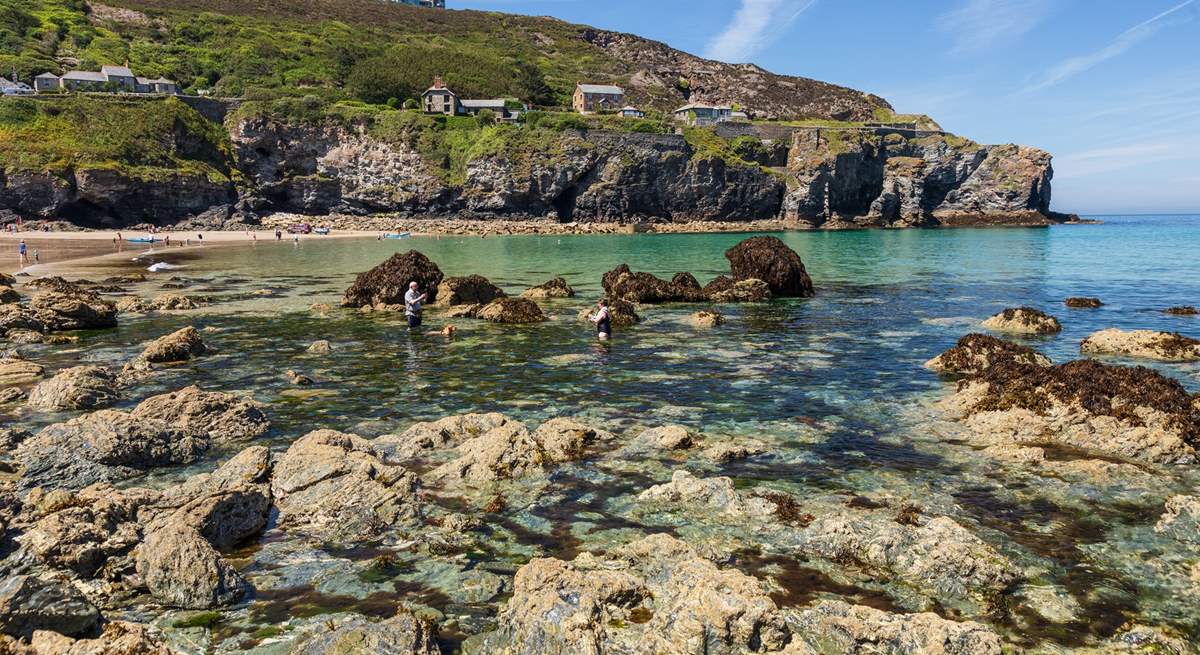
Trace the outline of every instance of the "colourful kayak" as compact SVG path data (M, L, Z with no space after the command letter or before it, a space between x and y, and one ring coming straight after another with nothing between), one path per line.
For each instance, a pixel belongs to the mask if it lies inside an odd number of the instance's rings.
M138 237L136 238L129 238L126 240L130 243L152 243L161 242L163 239L155 239L147 237Z
M403 232L399 233L386 233L383 238L390 239L406 239L410 237L410 232Z

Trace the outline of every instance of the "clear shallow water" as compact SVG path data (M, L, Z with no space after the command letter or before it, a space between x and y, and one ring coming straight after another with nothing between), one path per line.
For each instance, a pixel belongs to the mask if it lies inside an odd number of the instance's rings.
M778 235L799 252L817 286L817 298L721 308L729 324L713 330L692 329L685 319L697 306L645 307L641 324L618 332L615 342L601 347L575 315L599 295L601 273L621 263L662 276L689 270L703 283L728 269L722 252L747 235L663 235L560 237L417 238L406 241L309 240L162 255L183 268L156 274L136 291L151 295L173 275L196 280L183 293L212 295L225 300L201 311L126 320L117 330L86 336L77 349L34 354L52 364L68 365L81 358L118 364L137 354L140 342L187 324L217 328L206 340L221 351L134 389L128 402L187 384L250 393L266 404L274 426L265 439L281 447L313 428L333 428L373 436L401 430L416 421L471 411L500 411L533 424L554 415L578 416L617 432L676 422L714 437L755 438L768 445L768 454L722 467L693 460L599 461L564 468L544 496L509 501L486 559L510 564L540 553L564 556L621 541L640 530L671 528L680 534L708 539L722 529L676 516L644 515L629 499L647 485L665 481L676 468L731 475L742 485L789 490L819 505L859 495L918 504L930 514L950 515L1056 589L1065 589L1080 607L1075 621L1057 627L1024 618L997 619L993 625L1050 647L1083 643L1134 619L1200 636L1194 589L1186 574L1196 557L1152 533L1166 496L1198 489L1191 471L1162 472L1150 485L1083 485L985 461L971 448L944 436L953 429L936 421L925 407L950 388L920 365L1005 306L1032 305L1058 316L1065 328L1060 335L1026 341L1059 362L1078 356L1078 340L1103 327L1161 329L1200 337L1200 319L1161 314L1167 306L1200 303L1200 216L1104 217L1105 224L1034 229L923 230L793 233ZM308 311L311 303L335 304L354 275L410 247L421 250L448 275L483 274L513 294L558 275L568 279L580 297L544 304L553 321L536 326L504 327L457 319L462 335L453 341L406 332L397 318L337 310L324 317ZM448 614L492 611L439 600L457 580L441 569L416 567L379 586L347 583L362 557L322 555L320 562L289 570L269 544L251 558L247 569L262 595L237 621L255 625L279 622L290 602L385 608L420 585L425 600ZM792 601L828 592L813 576L793 573L772 578ZM854 601L877 596L906 609L922 609L889 585L865 581ZM77 263L70 271L94 279L136 268L127 260ZM1200 388L1200 365L1156 365L1194 391ZM297 390L282 380L285 369L298 369L319 381L313 389ZM1099 297L1107 304L1099 310L1069 310L1061 300L1078 295ZM333 357L307 356L307 344L322 337L335 343ZM29 414L21 419L38 425L57 417ZM428 330L445 323L431 311ZM272 298L251 294L264 287L276 291ZM177 479L182 472L165 472L161 483Z

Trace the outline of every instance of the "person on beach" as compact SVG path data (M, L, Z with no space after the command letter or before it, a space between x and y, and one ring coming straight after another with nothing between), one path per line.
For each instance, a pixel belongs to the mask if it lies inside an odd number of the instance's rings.
M167 248L171 245L170 240L170 236L171 235L167 234L164 239L164 243Z
M197 237L200 246L203 246L203 237L202 233L198 233Z
M596 324L597 334L599 340L608 340L611 335L611 314L606 299L600 299L597 304L597 311L589 317L590 321Z
M282 237L282 233L278 226L275 230L275 237L277 241L281 241Z
M35 248L32 250L33 260L34 264L36 265L40 263L40 255L39 250Z
M23 238L19 243L18 249L19 251L20 261L23 266L28 264L27 246Z
M421 315L422 305L428 294L418 293L419 284L415 281L411 281L408 290L405 295L405 312L410 329L420 327L422 319Z

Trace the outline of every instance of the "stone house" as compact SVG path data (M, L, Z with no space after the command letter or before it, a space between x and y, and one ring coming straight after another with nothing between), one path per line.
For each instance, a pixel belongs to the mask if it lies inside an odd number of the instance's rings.
M34 81L37 92L68 91L110 91L136 93L179 94L181 90L178 84L162 77L153 80L135 76L127 66L104 65L99 72L89 71L69 71L60 77L48 72L37 76Z
M62 82L60 77L52 73L47 72L34 77L34 89L38 92L47 92L57 90L62 88Z
M103 65L100 71L104 78L106 83L110 85L114 88L119 88L124 91L131 92L137 92L137 78L127 66Z
M515 99L464 99L460 101L461 114L475 115L485 108L494 112L498 120L502 122L514 122L527 110L527 106Z
M731 107L694 103L680 107L673 112L675 120L683 122L691 126L709 126L732 120L733 111Z
M425 113L432 114L438 113L451 116L460 113L461 105L457 95L445 85L441 77L435 76L431 87L422 94L422 106Z
M603 111L618 111L624 103L624 90L620 87L612 85L577 84L573 96L573 109L579 113L585 114Z
M82 71L69 71L61 77L61 88L70 91L104 91L108 81L102 72Z

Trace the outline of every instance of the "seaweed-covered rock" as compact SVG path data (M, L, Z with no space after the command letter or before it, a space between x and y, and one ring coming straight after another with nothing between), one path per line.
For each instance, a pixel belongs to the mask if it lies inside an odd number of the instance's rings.
M1175 306L1163 310L1165 314L1180 316L1195 316L1200 315L1200 310L1194 306Z
M359 275L351 286L345 293L342 302L343 307L357 307L382 305L403 305L405 295L411 282L416 281L423 292L428 294L427 302L434 303L438 300L438 288L443 279L443 275L437 265L420 252L413 250L404 253L397 253L379 265Z
M689 315L689 321L693 326L701 328L710 328L719 326L725 323L725 318L720 312L713 310L703 310Z
M371 442L358 436L329 430L320 430L309 433L293 443L275 465L271 491L280 514L279 523L283 528L329 539L353 541L372 538L385 529L417 514L417 502L415 498L416 478L403 467L385 463Z
M120 397L116 375L106 368L99 366L75 366L61 371L51 378L41 382L30 391L28 403L32 406L49 410L67 410L96 409L106 407L117 401Z
M1069 297L1063 301L1066 307L1078 309L1092 309L1101 307L1104 303L1099 298L1091 297Z
M1111 328L1091 334L1081 342L1080 351L1085 354L1111 355L1167 361L1200 361L1200 340L1174 333L1160 332L1145 330L1124 331L1116 328Z
M774 652L782 650L790 635L783 617L761 581L734 570L724 570L700 556L686 544L670 536L659 533L610 551L603 559L585 552L570 563L555 559L534 559L516 573L512 598L497 618L497 630L478 640L476 653L518 652L533 655L560 653L643 653L732 655L750 652Z
M0 285L0 304L18 303L21 299L21 295L17 291L6 285Z
M250 398L223 392L204 391L195 384L177 391L150 397L138 404L131 412L132 416L139 419L154 419L186 430L202 432L215 441L229 441L250 439L261 435L269 429L270 423L260 405Z
M201 338L199 332L191 325L153 340L145 347L140 356L141 360L151 363L163 363L182 362L207 353L208 349Z
M1020 307L1006 309L984 321L981 326L990 330L1015 334L1042 335L1059 333L1062 329L1061 325L1057 319L1037 309L1028 307Z
M1003 360L960 382L959 390L942 405L965 422L976 436L1000 443L1036 444L1047 440L1085 450L1156 463L1191 463L1196 460L1194 445L1200 438L1200 404L1176 381L1144 367L1111 366L1092 360L1079 360L1048 367Z
M32 361L10 357L0 358L0 387L30 382L40 379L44 372L44 367Z
M548 320L537 303L527 298L517 297L515 298L500 298L486 305L478 311L476 317L493 323L516 324L524 324L542 322Z
M721 303L765 302L771 299L771 291L766 282L755 278L740 280L735 282L723 275L711 281L705 288L712 302Z
M725 257L730 261L732 277L735 282L751 279L761 280L767 284L772 295L778 297L812 297L815 293L814 286L798 254L777 238L772 236L760 236L749 238L732 247L725 252Z
M36 436L21 443L16 454L25 467L21 483L24 487L43 486L53 488L80 488L98 482L111 482L133 477L151 468L192 462L209 447L208 435L153 419L137 418L128 413L114 410L100 410L42 429Z
M1015 565L984 542L948 517L937 517L920 526L904 525L880 514L852 511L819 517L801 533L797 546L802 553L836 562L853 562L903 583L942 602L951 604L978 603L988 610L1019 577Z
M436 304L440 306L449 306L479 304L487 304L497 299L506 297L506 293L481 275L469 275L471 276L446 278L440 283L436 292Z
M706 299L703 289L690 274L677 274L670 282L648 273L631 271L627 264L622 264L616 268L604 274L602 278L602 284L607 297L620 299L639 304L653 304L669 302L698 302Z
M1051 366L1050 359L1030 348L983 334L973 333L960 338L955 346L925 363L925 367L939 373L955 375L967 375L977 373L1000 361L1014 361L1039 366Z
M61 634L75 636L92 631L99 622L99 612L90 602L71 586L59 582L43 580L27 575L16 575L0 580L0 633L28 638L37 630L52 630Z
M139 547L136 562L137 572L156 600L168 606L189 609L207 609L233 604L248 591L248 585L242 577L203 537L197 530L181 523L173 522L151 532Z
M401 609L396 616L374 623L358 616L340 625L330 622L323 624L316 635L299 638L288 651L289 655L330 655L342 653L364 655L440 655L436 626L415 616L408 609Z
M1155 532L1166 534L1182 542L1200 545L1200 496L1174 495L1166 501L1164 513L1155 526Z
M532 299L565 298L575 297L575 290L561 277L556 277L540 285L532 287L524 291L520 296Z
M127 313L146 313L151 311L150 303L143 297L134 295L120 297L115 303L115 307L118 312Z
M911 655L1000 655L1005 652L1003 642L995 632L980 623L949 621L931 612L914 614L896 614L865 606L851 605L841 601L823 601L812 607L802 609L789 615L788 625L794 634L794 644L800 641L820 646L820 653L889 653Z

